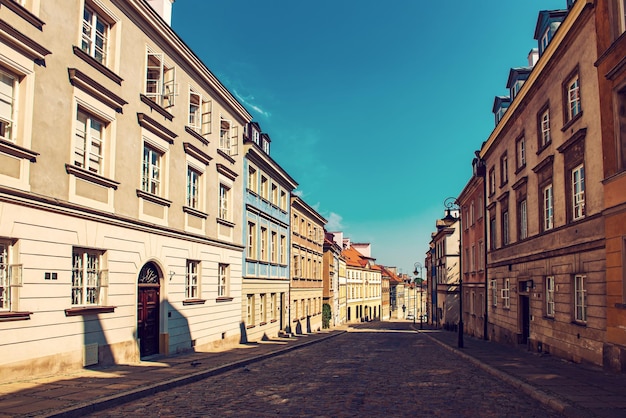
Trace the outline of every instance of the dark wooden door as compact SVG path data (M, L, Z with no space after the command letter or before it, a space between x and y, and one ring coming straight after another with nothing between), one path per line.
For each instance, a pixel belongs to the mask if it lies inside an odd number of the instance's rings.
M529 296L520 296L520 310L521 328L522 332L520 344L527 344L530 333L530 311Z
M138 325L138 336L140 340L140 356L143 357L159 353L159 287L155 286L139 286L138 291Z

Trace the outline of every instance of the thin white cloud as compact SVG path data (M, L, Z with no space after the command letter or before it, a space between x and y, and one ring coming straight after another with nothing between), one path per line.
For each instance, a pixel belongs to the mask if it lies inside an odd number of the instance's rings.
M343 218L339 214L332 212L331 212L326 216L325 216L328 222L327 223L325 227L327 231L340 231L344 229L342 222Z
M271 113L264 110L259 106L254 104L255 97L251 95L245 97L236 90L232 90L234 94L237 98L244 106L249 108L260 116L267 118L271 117Z

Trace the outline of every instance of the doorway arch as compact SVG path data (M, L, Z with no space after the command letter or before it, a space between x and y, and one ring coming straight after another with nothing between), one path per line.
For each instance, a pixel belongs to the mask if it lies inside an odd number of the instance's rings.
M140 358L160 353L159 352L160 316L160 286L162 276L158 267L154 262L148 262L141 269L138 277L137 306L137 334L139 341Z

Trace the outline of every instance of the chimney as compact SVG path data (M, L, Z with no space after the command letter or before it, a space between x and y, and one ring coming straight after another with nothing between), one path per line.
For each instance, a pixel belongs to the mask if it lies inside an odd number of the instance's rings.
M534 66L537 62L539 57L539 53L537 48L533 48L529 53L528 58L528 64L530 67L534 67Z
M171 26L172 6L175 0L147 0L148 4L158 13L169 26Z

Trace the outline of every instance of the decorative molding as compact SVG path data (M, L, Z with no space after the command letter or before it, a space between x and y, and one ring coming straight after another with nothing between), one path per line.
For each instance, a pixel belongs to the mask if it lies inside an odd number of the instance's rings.
M13 312L0 312L0 322L16 321L23 320L29 320L31 314L32 316L33 312L24 311L20 312L16 311L11 311Z
M66 172L77 177L90 182L109 188L116 190L120 183L97 174L81 168L71 164L65 164Z
M76 56L80 58L84 61L92 66L104 75L106 76L114 82L120 86L123 80L123 79L109 68L98 61L93 57L85 52L80 48L76 46L73 46L73 51Z
M10 45L16 48L19 52L33 60L38 64L42 64L45 57L52 52L20 32L4 21L0 19L0 38L7 42ZM8 0L9 3L15 3L14 1Z
M171 206L171 201L166 199L146 192L138 189L136 191L137 197L138 197L156 204L163 206L167 206L167 207Z
M238 175L236 172L230 169L224 165L220 163L219 162L216 166L217 172L224 175L234 181Z
M164 108L143 94L140 94L140 99L143 103L148 105L151 109L156 111L160 114L167 119L171 121L173 120L174 116Z
M147 115L143 113L137 113L137 117L139 125L153 133L166 141L171 144L173 144L175 139L178 135L164 126L157 122L153 119Z
M114 93L104 87L99 83L76 68L68 68L69 79L71 84L76 87L79 88L110 107L118 113L122 113L122 107L129 103Z
M197 132L195 130L188 126L185 126L185 131L192 136L200 141L205 145L208 145L209 143L208 138L207 140L204 136Z
M205 219L208 218L208 214L205 213L201 211L195 209L188 206L183 206L183 212L187 213L196 217Z
M17 2L13 0L0 0L0 4L6 7L12 11L26 21L41 31L43 30L43 25L45 25L45 22L25 8Z
M192 144L187 142L183 142L183 147L186 154L188 154L208 166L212 158L207 154Z
M0 138L0 152L19 158L28 160L31 162L36 162L36 157L40 154L35 152L19 146L9 141L4 140Z

